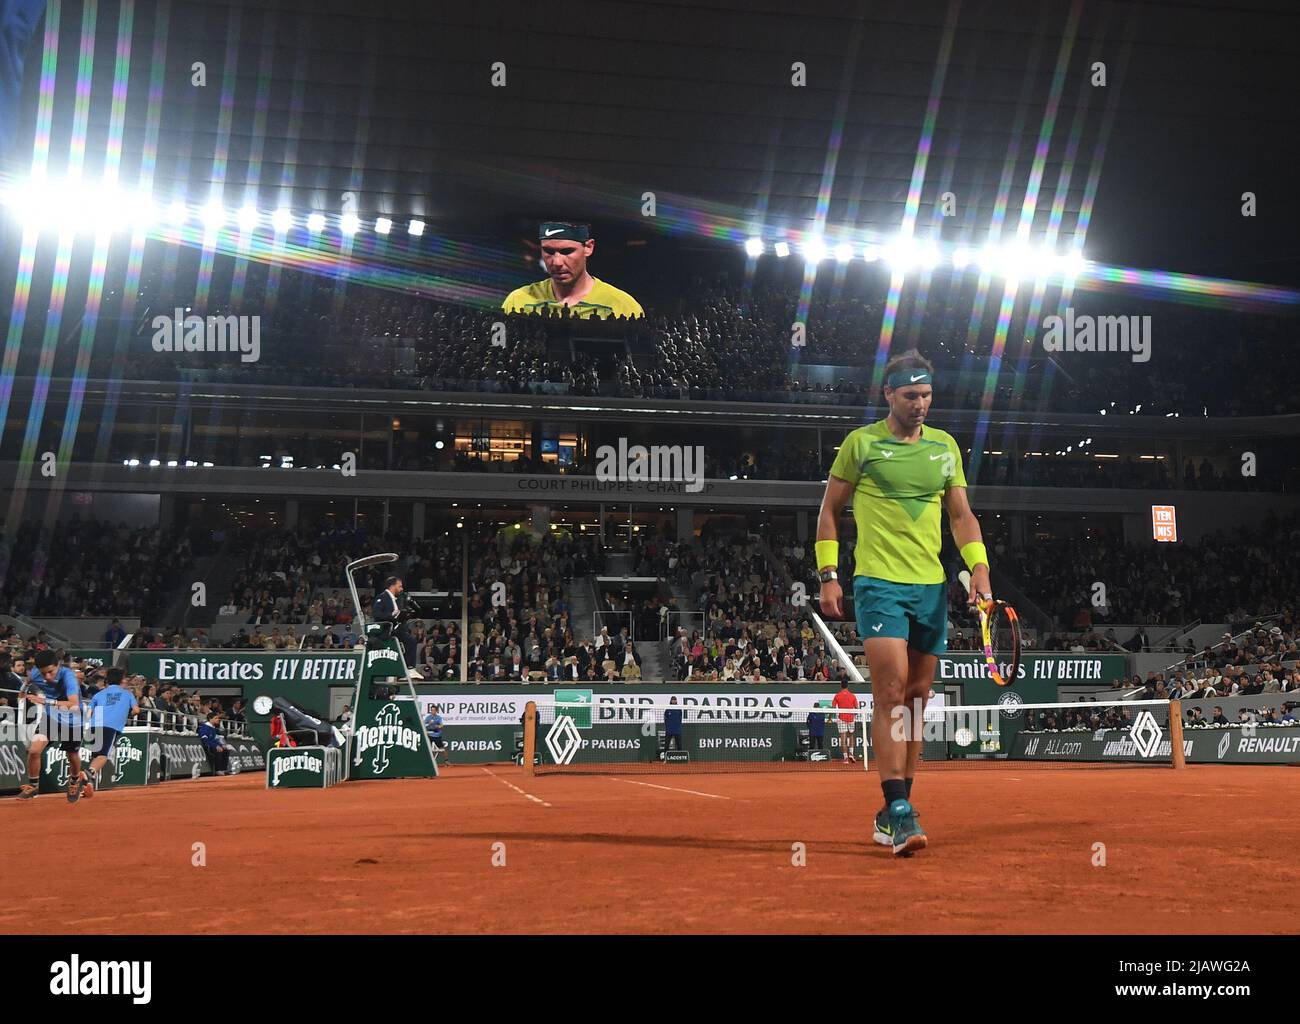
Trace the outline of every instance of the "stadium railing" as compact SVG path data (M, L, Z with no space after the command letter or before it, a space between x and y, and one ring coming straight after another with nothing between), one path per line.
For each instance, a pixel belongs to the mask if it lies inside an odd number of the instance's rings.
M129 723L184 734L197 734L198 727L204 720L202 716L145 708ZM0 695L9 699L11 703L6 706L0 706L0 721L17 721L19 703L22 699L23 691L0 687ZM244 739L251 738L246 729L246 723L224 720L218 724L218 731L221 735Z

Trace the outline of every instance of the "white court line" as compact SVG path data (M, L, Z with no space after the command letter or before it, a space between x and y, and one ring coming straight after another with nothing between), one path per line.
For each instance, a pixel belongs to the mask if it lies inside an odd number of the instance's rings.
M552 807L551 804L535 796L516 786L500 776L497 776L484 766L482 770L491 777L503 783L516 792L524 796L528 799L545 807Z
M732 799L728 796L706 793L682 788L665 786L616 777L605 777L613 781L617 781L640 785L705 797L717 799Z

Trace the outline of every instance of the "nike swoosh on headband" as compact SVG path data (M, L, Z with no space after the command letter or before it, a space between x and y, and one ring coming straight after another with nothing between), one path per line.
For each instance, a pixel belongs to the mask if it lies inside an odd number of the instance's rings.
M548 237L555 234L563 232L566 229L561 228L555 229L544 232L545 236Z

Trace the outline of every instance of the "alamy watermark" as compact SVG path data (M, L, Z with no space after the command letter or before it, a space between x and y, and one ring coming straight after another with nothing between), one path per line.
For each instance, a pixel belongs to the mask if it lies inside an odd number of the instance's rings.
M704 446L656 445L629 445L626 438L619 438L617 447L604 444L597 449L595 475L601 482L684 482L686 492L697 493L704 489Z
M1064 317L1055 315L1044 318L1042 344L1046 352L1094 352L1101 353L1128 352L1135 363L1148 362L1151 357L1151 315L1097 316L1086 314L1076 314L1073 307L1067 307Z
M241 362L257 362L260 358L260 316L229 315L200 317L194 314L187 315L184 309L178 307L174 309L174 316L158 315L150 322L154 332L151 341L153 351L161 353L189 353L193 352L224 353L238 353Z

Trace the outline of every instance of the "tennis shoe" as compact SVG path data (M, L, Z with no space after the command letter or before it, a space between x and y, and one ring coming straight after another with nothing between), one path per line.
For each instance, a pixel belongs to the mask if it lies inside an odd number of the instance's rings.
M927 846L928 839L917 823L917 814L906 799L894 800L889 807L889 815L892 832L892 846L894 855L909 856Z
M69 780L67 787L67 799L69 803L74 804L79 800L82 783L82 778L80 776Z
M38 792L38 788L29 784L22 784L18 795L18 799L30 800L35 798Z
M874 821L873 841L878 844L891 847L893 842L892 833L892 827L888 810L883 807L876 815Z
M82 778L82 796L88 799L94 797L95 791L91 777L88 777L83 771Z

